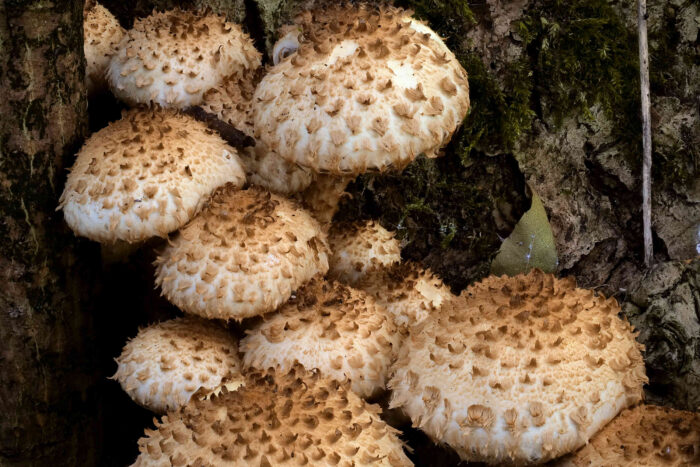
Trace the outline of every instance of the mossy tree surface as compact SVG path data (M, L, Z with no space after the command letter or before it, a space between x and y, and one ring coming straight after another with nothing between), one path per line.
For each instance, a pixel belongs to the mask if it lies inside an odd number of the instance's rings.
M92 352L93 328L90 303L92 273L87 262L95 256L75 242L55 210L65 176L65 169L83 138L87 120L87 106L82 49L82 2L69 0L41 1L3 0L0 6L0 159L0 305L0 465L89 465L95 463L100 432L93 389L97 379Z

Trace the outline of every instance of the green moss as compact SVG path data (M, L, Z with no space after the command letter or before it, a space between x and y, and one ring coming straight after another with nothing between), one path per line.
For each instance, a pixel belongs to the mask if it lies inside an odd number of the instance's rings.
M535 92L540 96L547 96L542 101L541 113L553 115L555 123L559 123L565 117L577 112L592 119L590 108L597 103L613 121L619 133L628 133L633 128L638 128L639 90L638 54L636 36L633 31L627 29L619 15L607 0L545 0L538 4L537 10L528 12L517 26L517 31L527 47L536 84Z
M463 36L463 32L470 26L474 24L476 20L466 0L405 0L395 2L396 4L405 8L413 9L415 17L428 21L433 29L442 35L452 50L455 50Z

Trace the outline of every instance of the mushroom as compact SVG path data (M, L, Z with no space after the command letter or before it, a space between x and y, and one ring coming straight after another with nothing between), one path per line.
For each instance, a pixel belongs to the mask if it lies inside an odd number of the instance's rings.
M245 385L234 392L227 392L208 401L195 401L179 412L173 412L156 422L155 430L148 429L138 443L140 454L133 466L210 465L290 466L295 465L329 466L371 465L399 467L413 465L404 453L397 431L386 424L379 416L379 407L365 402L348 390L347 385L326 379L316 372L307 372L296 365L289 373L255 372L247 376Z
M558 467L578 467L598 465L626 467L655 466L681 466L700 465L700 414L643 404L622 412L591 439L587 445L574 454L564 457L554 464Z
M205 93L231 75L244 76L253 72L261 66L261 55L255 48L250 38L238 25L226 21L224 17L202 12L194 12L175 9L167 12L156 12L145 18L138 19L119 44L117 53L111 59L107 74L110 86L117 97L131 105L139 103L156 103L162 106L183 108L199 104Z
M465 460L499 464L542 463L581 447L622 409L640 401L643 396L642 386L647 380L640 350L631 325L617 316L621 309L617 302L576 286L573 278L559 279L536 270L528 274L511 277L490 277L466 289L459 298L449 302L414 329L402 345L389 386L392 391L391 407L401 407L415 424L436 441L448 444Z
M219 190L211 199L207 208L174 236L156 261L156 282L170 301L186 312L209 318L232 319L240 320L272 311L287 300L295 290L318 274L325 274L328 269L328 257L326 239L317 222L294 202L254 187L239 191L227 186Z
M388 231L377 222L371 220L360 222L348 223L344 222L333 224L330 229L328 239L332 253L329 262L329 278L354 286L365 274L370 269L377 266L388 266L401 261L400 245L393 232Z
M137 335L127 343L117 361L118 369L113 377L136 403L157 413L175 410L188 403L195 393L205 394L225 386L231 390L242 384L241 366L236 342L227 331L216 323L193 317L178 318L152 325L140 330Z
M92 135L82 147L68 177L59 205L68 224L76 234L104 243L112 243L121 240L132 243L142 241L155 236L163 237L182 226L198 212L211 192L219 186L229 183L238 188L245 183L245 175L236 151L203 124L190 117L171 110L151 109L137 109L123 112L122 118Z
M298 50L300 42L299 41L299 35L303 32L297 25L288 25L281 28L278 34L279 38L277 42L274 45L272 54L273 64L276 65L289 56Z
M372 170L401 169L422 153L433 157L446 144L467 113L469 106L467 75L453 54L428 26L410 17L409 12L389 6L374 7L329 5L327 9L307 12L297 18L300 42L298 50L272 67L256 89L253 102L256 138L285 159L313 170L347 176Z
M265 316L263 321L246 331L247 336L241 340L241 350L244 354L243 361L245 367L262 369L277 368L283 373L290 370L296 361L308 369L317 369L324 375L339 381L349 380L353 391L362 397L371 397L385 388L390 365L396 356L400 340L399 334L389 313L363 292L352 289L339 283L316 280L299 290L295 297L273 314Z
M98 3L89 1L85 3L83 28L84 38L84 53L86 60L86 81L89 94L93 94L107 86L105 74L112 55L116 54L116 47L126 32L120 25L117 19L104 7Z
M454 297L450 290L441 280L430 271L413 262L394 264L388 267L378 266L367 269L362 277L355 286L371 295L393 315L396 324L402 328L406 329L421 323L433 313L440 309L447 301Z

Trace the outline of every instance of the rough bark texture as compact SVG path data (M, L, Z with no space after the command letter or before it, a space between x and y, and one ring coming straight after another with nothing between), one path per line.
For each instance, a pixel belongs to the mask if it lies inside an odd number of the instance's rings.
M94 389L97 375L92 349L93 325L90 304L90 263L94 249L74 241L55 209L65 176L65 170L85 133L87 119L82 48L82 3L74 1L18 1L4 0L0 7L0 164L0 365L0 465L90 465L96 462L100 428Z

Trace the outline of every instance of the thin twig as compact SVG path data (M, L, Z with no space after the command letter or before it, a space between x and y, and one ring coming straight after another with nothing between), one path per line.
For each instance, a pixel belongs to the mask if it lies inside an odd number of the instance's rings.
M237 149L241 150L249 146L255 146L255 140L233 126L221 120L214 114L207 112L198 106L186 108L184 112L190 115L199 121L203 122L211 129L217 131L224 140L230 145Z
M653 246L651 222L651 184L652 150L650 108L649 60L648 55L647 24L647 15L646 0L638 0L638 18L641 100L643 139L642 200L643 229L644 241L644 260L647 267L651 267L653 260Z

